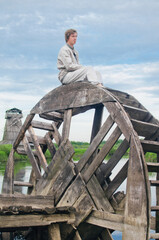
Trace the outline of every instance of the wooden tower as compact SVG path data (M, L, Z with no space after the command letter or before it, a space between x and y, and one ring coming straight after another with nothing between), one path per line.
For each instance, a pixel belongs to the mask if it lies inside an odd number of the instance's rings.
M16 108L12 108L12 109L7 110L5 116L6 121L4 131L3 138L0 144L13 144L17 136L22 125L21 118L23 117L22 112L22 111Z
M24 227L31 227L32 231L36 229L37 239L44 239L46 238L37 232L47 226L48 239L65 240L113 240L113 233L116 229L122 233L122 240L138 240L159 239L159 193L158 189L159 183L158 175L159 169L159 163L146 163L145 158L146 152L152 152L156 153L156 158L159 162L159 122L132 96L123 92L111 89L98 87L85 82L81 82L58 87L50 92L38 102L27 117L15 141L7 163L3 185L3 193L0 200L1 211L4 216L0 222L0 226L1 230L6 231L6 225L9 230ZM69 140L71 125L71 119L76 115L81 114L94 108L94 116L92 128L90 145L86 151L76 164L73 160L74 150ZM32 166L32 171L29 182L18 182L14 181L14 152L28 155ZM23 200L25 196L17 197L14 191L14 185L24 186L28 188L27 202ZM105 159L106 157L120 137L123 141L106 163ZM156 186L156 205L151 207L151 186ZM124 165L120 168L116 167L128 150L129 156ZM51 152L52 161L48 164L44 154L47 149ZM156 172L156 181L150 181L148 172ZM126 187L124 192L120 192L118 189L125 180ZM36 129L41 129L44 133L43 137L37 136ZM112 173L115 166L118 170L117 175L112 177ZM11 204L16 205L16 216L13 208L9 208ZM5 215L4 210L8 205L9 215ZM100 145L104 138L106 141L104 145L101 149ZM18 147L21 141L23 142L23 149ZM155 211L156 215L151 217L151 211ZM37 115L40 120L34 120ZM56 141L58 148L53 145ZM23 211L19 208L23 204ZM28 209L32 202L32 207ZM33 200L37 199L36 204ZM7 200L9 203L6 207Z

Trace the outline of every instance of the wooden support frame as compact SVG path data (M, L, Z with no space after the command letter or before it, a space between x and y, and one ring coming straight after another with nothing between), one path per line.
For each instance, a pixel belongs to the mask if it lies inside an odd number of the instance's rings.
M72 114L72 109L67 109L69 110L65 110L64 115L64 119L62 133L62 141L63 141L69 138L70 129Z

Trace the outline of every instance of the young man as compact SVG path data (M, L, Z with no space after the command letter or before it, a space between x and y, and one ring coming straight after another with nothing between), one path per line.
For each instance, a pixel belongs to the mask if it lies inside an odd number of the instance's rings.
M68 84L73 82L82 81L88 81L98 86L103 86L101 81L101 77L100 73L96 71L91 67L83 66L79 64L79 58L78 53L74 48L74 44L76 43L77 37L77 31L73 29L70 29L65 32L65 37L66 45L61 48L59 53L58 56L57 63L57 67L60 71L58 77L62 84Z

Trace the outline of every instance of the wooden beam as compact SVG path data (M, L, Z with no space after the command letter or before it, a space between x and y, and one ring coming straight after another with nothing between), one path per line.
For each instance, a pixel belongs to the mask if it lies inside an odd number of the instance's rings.
M63 121L63 114L59 112L50 112L48 113L44 113L39 115L40 117L45 119L55 121L55 122L58 121Z
M100 129L102 121L103 111L103 105L100 105L95 108L95 112L93 124L91 136L90 143L92 142L95 136L96 136Z
M83 178L85 182L88 182L91 177L97 169L111 149L118 139L120 137L121 133L120 129L117 126L106 142L98 154L94 159L93 161L85 172Z
M2 193L6 193L11 194L14 192L14 188L12 187L14 187L13 183L14 179L14 154L15 150L12 148L11 152L10 152L6 167L3 181L2 189Z
M17 148L19 144L22 140L24 136L26 131L31 123L32 119L34 118L35 114L29 114L26 119L21 129L20 130L18 135L13 145L13 148L16 149Z
M40 146L37 138L35 134L34 130L32 126L31 125L28 129L29 132L33 141L35 149L36 149L37 155L39 159L40 163L43 168L46 173L47 171L47 165L48 167L46 159Z
M61 240L60 229L60 228L58 223L54 223L48 226L48 230L49 240Z
M52 196L40 196L24 195L20 195L20 194L16 196L17 195L9 194L0 194L0 208L4 207L15 206L31 206L33 208L42 208L46 207L51 208L54 206L54 200Z
M40 121L35 121L34 119L31 123L31 125L34 129L35 128L48 131L53 131L53 128L51 123L44 122Z
M91 224L105 228L111 229L113 230L122 231L123 229L124 223L124 218L123 216L118 214L114 214L107 212L94 210L90 215L85 221L86 222L90 224Z
M62 133L62 141L68 139L69 137L70 128L72 115L72 109L67 109L69 110L65 110L64 115L64 119Z
M77 173L78 172L80 172L84 167L87 163L90 158L102 141L106 135L109 131L112 126L113 126L114 122L111 117L110 115L100 129L98 133L94 139L93 140L91 144L78 162L76 166Z
M109 184L105 191L105 193L108 199L109 199L118 188L126 178L127 176L128 162L128 160L119 172L115 177Z
M56 149L51 139L50 134L51 133L46 133L45 138L47 146L52 158L53 158L56 152Z
M35 158L33 154L30 146L26 137L27 136L24 136L23 141L24 148L29 158L35 173L35 175L37 179L41 178L41 173L39 167Z
M141 141L141 142L144 152L150 152L159 153L159 142L157 141L142 140Z
M129 144L126 139L124 139L118 148L106 164L104 170L104 177L107 178L111 173L111 172L113 169L117 164L126 152L129 147Z
M60 133L59 134L57 123L56 125L53 121L52 123L52 125L54 132L53 130L52 135L56 142L58 146L61 144L62 139Z
M48 226L53 223L70 222L70 221L74 222L75 218L73 213L69 213L67 214L52 214L48 215L42 214L32 214L16 215L12 215L4 216L0 218L0 229L17 228L42 226Z

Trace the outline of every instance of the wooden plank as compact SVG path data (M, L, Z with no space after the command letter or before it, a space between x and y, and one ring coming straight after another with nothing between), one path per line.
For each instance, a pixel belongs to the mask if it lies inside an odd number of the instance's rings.
M45 171L47 172L47 167L48 165L46 159L40 146L37 138L35 134L34 130L32 126L31 125L28 129L29 132L33 141L35 149L36 149L37 155L40 161L40 163L44 170Z
M44 122L40 121L35 121L34 119L31 123L31 125L34 129L35 128L48 131L53 131L53 128L51 123Z
M62 172L65 168L68 163L72 157L74 153L74 150L69 140L67 140L62 142L53 159L48 167L48 171L47 175L46 172L39 181L36 186L36 194L41 194L46 195L50 193L51 192L52 194L52 187L56 180L58 181L59 180L58 178ZM64 185L65 187L65 184Z
M150 233L149 235L149 239L159 239L159 233Z
M24 148L29 158L32 165L33 169L35 173L36 178L39 179L41 178L41 173L39 167L35 158L33 154L30 146L26 137L27 136L24 136L23 141Z
M148 111L140 108L136 108L131 106L123 105L124 108L127 113L129 114L130 118L136 119L137 120L141 120L141 121L145 119L147 117L148 113Z
M96 136L93 140L91 144L78 162L76 166L76 171L79 172L82 170L87 163L90 158L102 141L110 129L113 125L114 122L113 121L111 117L109 116L104 123L100 129L97 135Z
M114 214L107 212L94 210L90 215L85 221L86 222L90 224L91 224L105 228L111 229L113 230L122 231L124 226L124 218L123 216L118 214Z
M31 214L17 215L13 215L3 216L3 218L0 218L0 229L16 228L20 228L36 226L48 226L53 223L57 223L73 221L75 220L74 214L73 213L69 213L67 214L52 214L48 215L40 214Z
M57 207L64 206L73 206L73 205L77 200L82 193L85 189L85 184L82 179L80 174L78 174L76 178L73 182L69 187L62 197L57 205Z
M110 212L114 212L114 211L104 192L99 183L96 177L95 176L94 174L88 182L87 185L87 189L90 195L94 202L96 207L98 210L102 210Z
M45 138L47 146L52 158L53 158L56 152L56 149L51 139L50 134L51 133L46 133L45 136Z
M63 121L63 114L59 112L50 112L48 113L44 113L39 115L40 117L45 119L55 121L55 122L58 121Z
M14 190L13 186L14 176L14 154L15 150L12 148L10 152L6 167L3 181L2 189L2 193L5 193L12 194Z
M144 152L150 152L159 153L159 142L155 141L143 140L141 140L141 142Z
M159 211L157 211L156 214L156 232L159 233ZM156 189L156 205L159 206L159 189L157 186ZM156 177L156 181L158 181L159 183L159 172L157 172ZM159 165L159 154L157 154L157 162ZM158 139L159 141L159 138Z
M31 111L31 113L38 113L40 114L49 112L58 110L57 111L71 108L82 107L96 104L108 101L114 101L113 97L111 96L107 90L103 90L102 88L99 88L94 85L89 83L90 82L85 82L79 83L81 82L77 82L67 85L63 85L53 90L44 96L35 106Z
M128 162L128 160L119 172L115 177L109 184L105 192L106 195L108 199L109 199L118 188L126 178L127 176Z
M89 195L88 191L85 189L74 204L73 206L76 210L75 217L76 215L76 219L74 223L74 224L76 227L77 228L80 224L80 223L84 222L84 221L88 216L91 212L94 207L95 209L95 206L90 196Z
M52 134L53 138L54 138L58 146L61 144L62 139L60 133L59 134L57 123L56 125L53 121L52 123L52 125L54 132Z
M98 154L94 159L93 161L85 172L83 178L85 182L88 182L91 177L97 169L111 149L118 139L120 137L121 133L120 129L117 126L106 142Z
M69 137L70 128L72 115L72 109L67 109L69 110L65 110L64 115L64 119L62 133L62 141L68 139Z
M34 118L35 114L29 114L26 119L21 129L20 130L18 135L13 145L13 148L16 149L17 148L19 144L22 140L24 136L26 131L31 123L32 119Z
M139 136L150 137L156 133L157 131L158 129L159 131L159 125L154 124L140 121L132 119L132 121L131 119L134 128L136 132L137 132Z
M130 145L129 162L127 182L127 188L125 201L124 220L123 239L129 239L133 240L140 239L145 239L147 238L147 234L149 230L149 221L150 223L149 214L150 205L149 192L149 181L144 164L144 155L141 148L140 141L137 135L132 134L131 136Z
M42 208L46 207L50 208L54 206L54 200L52 196L40 196L22 195L4 194L0 194L0 208L10 206L31 206L33 208Z
M33 184L32 184L28 182L26 182L14 181L14 186L20 186L29 187L33 187Z
M61 240L60 229L59 224L55 223L48 226L48 232L49 240Z
M147 162L146 165L147 163L148 171L151 172L159 172L159 163Z
M123 156L125 154L129 147L129 144L126 139L124 139L118 148L106 164L104 170L103 168L104 176L106 179L111 173L111 172L115 166L116 166L119 161Z
M95 110L93 125L92 130L91 136L90 143L92 142L95 136L96 136L100 129L102 121L103 111L103 105L100 105L96 107Z
M70 162L67 163L67 164L63 166L63 170L61 171L52 185L52 193L54 197L55 205L59 202L60 199L64 192L71 182L76 175L75 170L74 172L74 168Z
M127 114L122 106L119 102L108 102L104 103L105 106L111 115L113 120L115 121L117 125L120 129L123 134L128 142L129 142L131 134L132 134L133 128L132 124Z
M37 138L40 145L46 145L46 141L44 137L40 136L38 136L36 135ZM31 137L29 137L31 136L27 134L25 135L27 138L29 143L32 144L33 144L33 141Z

